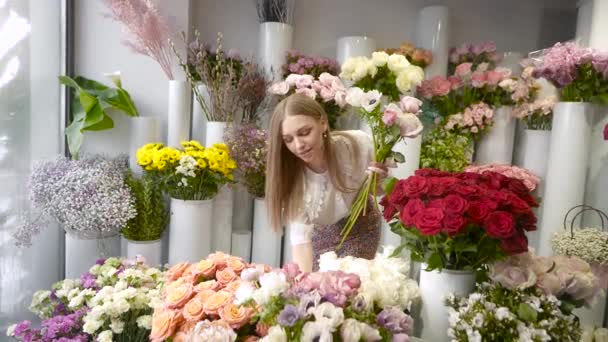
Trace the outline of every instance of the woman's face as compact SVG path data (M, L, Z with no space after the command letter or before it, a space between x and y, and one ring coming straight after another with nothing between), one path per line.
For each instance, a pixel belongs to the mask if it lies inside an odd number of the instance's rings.
M327 131L327 122L324 120L318 120L312 117L305 115L293 115L286 116L282 123L282 137L285 144L291 152L307 164L315 163L323 159L324 154L323 133Z

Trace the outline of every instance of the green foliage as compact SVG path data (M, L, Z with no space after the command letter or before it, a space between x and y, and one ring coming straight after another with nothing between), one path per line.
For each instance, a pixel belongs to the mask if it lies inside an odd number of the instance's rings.
M139 179L130 174L127 178L126 181L135 199L135 205L137 212L137 216L131 220L121 232L124 237L130 240L137 241L151 241L160 239L169 219L168 211L163 198L160 183L155 180L153 176L146 174Z

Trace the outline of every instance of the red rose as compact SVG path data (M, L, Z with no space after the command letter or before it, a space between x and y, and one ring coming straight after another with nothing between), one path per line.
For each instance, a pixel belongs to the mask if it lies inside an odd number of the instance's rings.
M528 188L521 180L513 178L510 178L508 184L507 183L507 188L516 194L521 197L525 195L529 194L530 190Z
M435 169L427 168L422 168L424 169L419 169L415 171L415 175L417 176L426 177L445 177L450 175L450 173L448 172L443 171Z
M429 196L438 197L443 195L447 189L443 182L441 180L444 178L436 177L430 177L432 178L428 178L428 194Z
M457 184L453 186L453 191L467 199L471 199L476 196L477 193L478 195L479 189L477 186L471 185L461 184Z
M409 201L403 208L400 214L400 219L405 226L415 226L414 219L415 215L420 211L425 210L425 204L421 199L416 198Z
M419 197L424 194L428 191L428 183L426 178L418 176L411 176L407 178L404 184L404 191L406 196L411 197Z
M445 212L449 213L460 214L465 212L468 206L468 202L460 196L451 194L446 196L443 200Z
M480 183L482 177L480 174L471 172L463 172L458 175L458 177L461 181L462 184L472 185Z
M503 203L507 202L508 198L508 193L505 191L496 190L492 190L487 192L486 196L490 198L494 201L498 203L498 205L502 205Z
M513 217L510 213L502 211L495 211L490 213L484 222L484 226L489 236L501 239L504 239L510 237L514 234L515 230L515 225Z
M530 207L534 207L534 208L539 206L539 204L536 198L530 194L526 194L519 197L526 202Z
M526 231L536 231L537 229L537 219L534 213L530 210L530 211L519 216L517 222L518 220L518 226Z
M442 225L442 221L444 217L444 213L442 209L438 208L426 208L418 212L414 218L414 222L416 227L422 234L427 236L432 235L438 234L441 230Z
M408 200L408 196L405 193L405 184L406 180L399 180L394 186L392 191L387 200L390 204L394 206L400 210L404 207Z
M503 251L509 255L519 254L520 253L524 253L528 251L528 240L526 236L521 232L517 232L509 238L501 241L501 247Z
M398 211L393 205L389 204L387 204L387 205L383 207L383 216L386 221L386 222L390 222Z
M445 233L452 237L463 231L465 226L466 221L462 215L458 214L446 214L443 221L443 229Z
M440 198L436 199L434 199L429 202L428 201L427 208L439 208L443 210L444 210L444 200Z
M530 211L531 209L527 203L516 195L512 193L508 193L507 195L507 199L505 203L508 206L516 213L524 213Z
M484 201L473 201L469 203L467 213L473 222L480 223L484 221L488 216L492 210Z
M489 171L485 171L483 174L486 184L488 184L492 189L496 189L496 190L500 189L508 182L509 178L499 173Z

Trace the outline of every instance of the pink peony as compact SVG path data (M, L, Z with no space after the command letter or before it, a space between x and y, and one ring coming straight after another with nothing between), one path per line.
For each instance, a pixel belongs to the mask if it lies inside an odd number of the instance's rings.
M297 80L296 78L295 84L296 88L300 89L301 88L306 88L312 86L314 79L315 78L311 75L300 75L300 76Z
M296 89L296 93L300 93L305 95L313 99L316 99L317 94L314 89L308 88L298 88L300 89Z
M487 78L486 73L482 72L476 72L472 74L471 78L472 80L471 85L476 88L481 88L485 86L487 81Z
M493 86L497 86L499 82L503 80L503 74L497 71L493 70L489 71L488 71L486 75L488 85Z
M422 132L423 128L423 124L416 115L410 113L401 114L397 115L397 119L396 124L400 127L400 136L407 138L413 138L417 136Z
M451 89L451 84L446 78L439 76L437 76L432 79L431 78L432 91L432 95L435 96L444 96L448 95Z
M494 264L491 268L490 278L507 288L512 289L525 289L535 285L537 278L535 273L530 269L528 267L515 265L508 260Z
M463 78L469 76L470 76L471 72L472 63L463 63L459 65L458 65L455 70L455 76L461 77Z
M457 76L451 76L449 77L448 78L448 82L449 81L451 85L451 89L454 90L460 89L464 84L463 79Z
M403 112L417 114L420 110L421 105L422 107L422 101L414 97L409 96L406 96L402 97L399 103L400 108Z
M288 93L290 89L290 88L289 84L285 81L280 81L282 82L277 82L272 85L270 89L270 93L277 95L284 95Z

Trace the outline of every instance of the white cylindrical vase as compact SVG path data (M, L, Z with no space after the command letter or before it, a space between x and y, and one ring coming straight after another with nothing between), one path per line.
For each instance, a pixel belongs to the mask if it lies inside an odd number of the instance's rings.
M201 143L205 143L206 139L207 120L206 115L203 109L199 103L194 92L192 92L192 121L191 138ZM209 95L206 85L199 82L196 86L200 95L204 99L205 103L209 103Z
M292 249L291 240L291 229L289 225L287 225L283 227L283 231L282 246L282 255L281 266L285 266L284 265L293 261Z
M232 243L231 254L235 256L243 258L246 262L250 262L251 258L251 247L252 231L240 231L236 230L232 232Z
M78 278L92 267L98 259L112 257L120 256L120 235L116 235L97 239L85 239L81 238L69 233L65 233L65 278Z
M127 258L132 260L139 256L143 257L146 264L153 267L157 267L162 264L162 241L161 239L149 241L140 241L130 240L125 238L127 247Z
M475 285L475 271L456 271L452 270L432 271L426 271L427 264L422 264L420 272L420 279L419 286L421 294L421 305L420 318L421 322L415 322L421 324L421 339L425 341L441 342L450 340L446 331L449 329L448 312L445 302L446 298L451 294L458 296L465 296L473 292Z
M186 81L178 80L169 80L169 87L168 110L168 121L167 142L168 146L177 148L182 146L180 142L190 140L190 89L188 84Z
M277 22L265 22L260 24L259 39L259 49L258 53L260 65L270 78L275 81L282 79L282 66L286 61L286 53L292 48L293 34L293 26L285 23Z
M564 217L569 209L577 205L583 204L585 192L591 142L591 135L594 111L592 106L588 103L570 102L558 102L554 108L549 152L547 159L546 180L543 198L541 205L539 255L546 256L552 255L551 238L556 231L563 229L563 223Z
M433 56L433 61L425 70L425 78L430 79L436 76L441 76L445 77L447 75L449 51L449 11L447 6L429 6L423 8L419 11L417 24L415 31L415 42L417 46L431 51Z
M279 266L281 258L281 235L273 230L269 223L267 214L266 203L264 199L254 199L254 219L253 226L252 249L252 262L266 264L275 267Z
M213 200L182 200L171 198L171 210L169 236L169 255L168 259L169 265L174 265L181 262L195 262L204 258L212 252L211 246L212 240L212 222Z
M144 145L150 143L162 143L161 131L158 119L154 117L132 117L130 123L131 123L130 132L129 167L134 173L139 174L143 172L142 168L137 164L136 151Z
M495 163L500 164L511 164L513 157L513 150L515 138L516 119L511 115L512 107L508 106L503 106L496 109L493 119L493 125L485 132L477 143L475 149L475 164L479 165L483 165Z
M244 185L239 183L234 186L233 211L232 223L233 231L252 231L253 213L253 205L254 201L253 196L249 193Z
M206 122L205 129L205 138L204 142L206 147L210 147L214 144L218 143L222 143L225 141L224 136L227 126L227 122L221 121L210 121Z
M513 163L530 171L539 177L540 181L533 194L538 197L542 196L545 186L547 163L547 157L549 153L549 149L551 136L551 131L543 130L532 130L526 129L522 131L519 143L517 147L518 153L514 154L518 157ZM539 231L533 231L526 234L528 238L528 245L538 251L539 245ZM541 217L540 208L533 209L537 217ZM540 201L543 201L542 197Z

